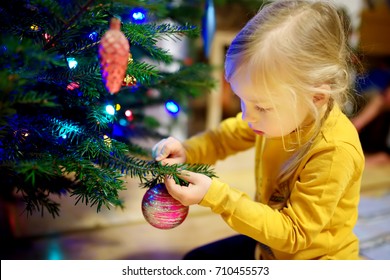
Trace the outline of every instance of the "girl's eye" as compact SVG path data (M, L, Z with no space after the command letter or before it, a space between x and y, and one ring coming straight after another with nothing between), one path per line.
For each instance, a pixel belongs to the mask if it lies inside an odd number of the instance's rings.
M260 112L266 112L270 110L269 108L264 108L257 106L255 106L255 109Z

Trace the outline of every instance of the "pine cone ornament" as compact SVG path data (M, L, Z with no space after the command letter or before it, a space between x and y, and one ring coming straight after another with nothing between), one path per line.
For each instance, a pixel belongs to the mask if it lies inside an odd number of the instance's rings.
M99 49L99 55L102 77L106 87L108 91L112 94L116 93L120 90L125 76L129 58L130 52L130 46L128 40L120 30L121 24L120 20L117 18L113 18L110 23L110 28L103 36L100 42Z

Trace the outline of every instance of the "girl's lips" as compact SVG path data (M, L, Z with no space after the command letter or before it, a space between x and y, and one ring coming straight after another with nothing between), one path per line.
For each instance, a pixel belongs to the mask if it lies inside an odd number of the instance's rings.
M257 130L253 130L256 134L260 135L264 135L264 132L262 131Z

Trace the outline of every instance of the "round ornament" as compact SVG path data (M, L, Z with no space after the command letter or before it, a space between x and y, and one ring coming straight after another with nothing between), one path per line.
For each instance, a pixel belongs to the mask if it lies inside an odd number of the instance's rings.
M171 229L176 227L182 223L188 215L189 207L183 205L169 194L164 184L161 183L149 189L145 194L142 200L142 212L147 222L153 226L159 229Z

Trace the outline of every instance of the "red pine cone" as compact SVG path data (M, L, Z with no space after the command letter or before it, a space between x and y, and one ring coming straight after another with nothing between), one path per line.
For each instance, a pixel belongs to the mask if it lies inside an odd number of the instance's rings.
M113 18L110 23L110 28L103 36L100 42L99 49L99 56L102 75L103 80L108 91L112 94L117 93L120 89L122 85L126 72L128 64L128 60L130 53L130 46L128 40L120 30L121 23L119 19Z

